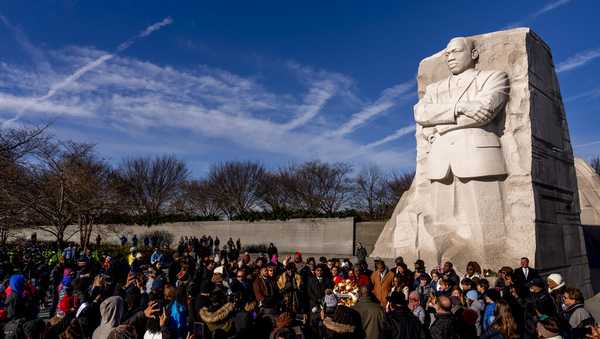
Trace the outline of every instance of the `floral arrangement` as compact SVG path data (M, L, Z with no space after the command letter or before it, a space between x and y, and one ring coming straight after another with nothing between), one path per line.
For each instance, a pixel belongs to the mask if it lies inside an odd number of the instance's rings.
M359 292L359 285L350 280L346 279L347 280L343 280L336 284L333 291L336 296L338 300L338 304L347 306L351 306L355 305L358 300Z

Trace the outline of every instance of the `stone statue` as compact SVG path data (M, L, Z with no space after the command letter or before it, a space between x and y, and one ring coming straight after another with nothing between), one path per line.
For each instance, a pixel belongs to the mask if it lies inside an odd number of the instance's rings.
M432 227L436 228L434 240L438 251L437 256L451 260L454 255L451 250L460 248L464 250L465 246L447 246L449 245L468 244L473 253L480 253L486 249L471 248L490 243L502 238L504 232L500 181L506 176L507 172L498 136L492 131L486 130L486 126L493 120L504 107L508 96L508 77L505 72L492 70L482 71L475 68L479 53L471 39L459 37L451 40L443 53L451 75L447 78L427 86L424 95L414 107L415 122L423 127L423 135L431 145L427 161L427 177L432 183L431 198L433 223ZM484 258L472 258L479 261ZM450 253L443 247L450 248Z
M588 295L591 291L590 277L581 223L576 173L568 126L550 49L542 39L527 27L452 39L443 50L420 61L417 79L420 99L414 108L416 127L416 174L410 189L403 194L391 217L382 230L371 256L385 258L403 257L408 262L422 258L429 267L451 260L458 272L464 273L468 261L477 260L482 268L496 271L503 266L518 266L521 257L528 257L541 274L560 273Z

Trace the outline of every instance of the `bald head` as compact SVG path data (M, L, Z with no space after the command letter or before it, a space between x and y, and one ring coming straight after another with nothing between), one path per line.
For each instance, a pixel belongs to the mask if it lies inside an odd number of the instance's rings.
M444 53L450 71L455 75L459 74L470 68L474 68L477 59L479 55L472 39L461 37L456 37L449 42Z
M445 296L441 296L438 298L437 307L437 312L440 313L447 313L451 312L452 308L452 304L451 299Z

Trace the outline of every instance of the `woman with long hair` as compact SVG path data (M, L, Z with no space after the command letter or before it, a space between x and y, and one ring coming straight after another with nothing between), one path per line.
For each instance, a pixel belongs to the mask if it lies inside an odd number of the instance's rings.
M471 261L467 263L465 276L462 278L468 278L472 280L474 278L480 278L483 276L481 267L478 263L474 261Z
M516 322L512 315L510 307L506 301L500 299L496 301L496 307L494 313L494 320L490 327L481 337L483 339L515 339L519 338Z

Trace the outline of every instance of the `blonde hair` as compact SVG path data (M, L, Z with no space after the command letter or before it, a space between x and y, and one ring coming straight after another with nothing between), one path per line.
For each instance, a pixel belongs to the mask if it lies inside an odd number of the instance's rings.
M496 300L496 307L494 313L495 318L494 322L491 326L492 329L499 332L507 339L511 339L516 338L518 334L517 330L517 326L512 314L510 307L506 301L502 300Z

